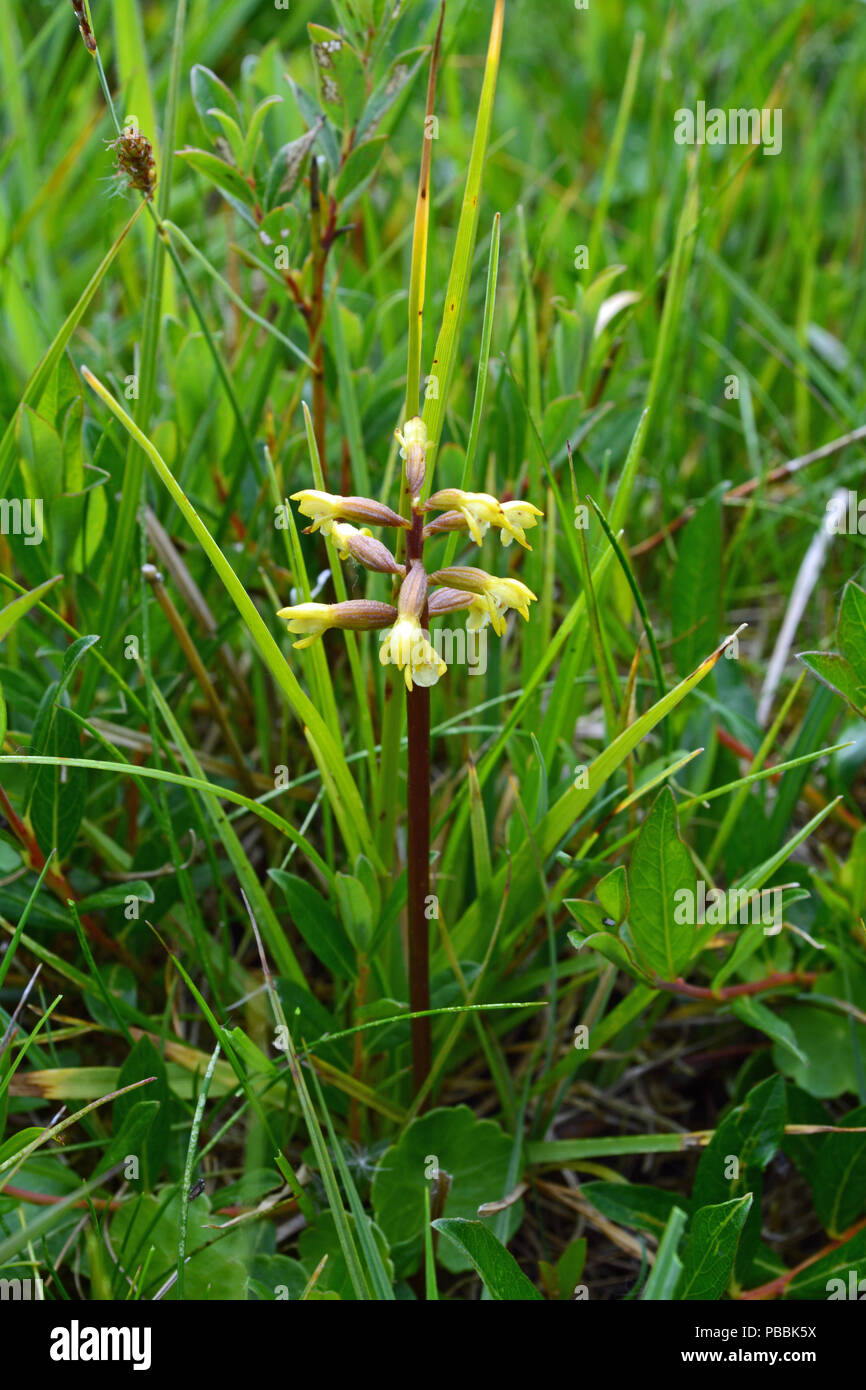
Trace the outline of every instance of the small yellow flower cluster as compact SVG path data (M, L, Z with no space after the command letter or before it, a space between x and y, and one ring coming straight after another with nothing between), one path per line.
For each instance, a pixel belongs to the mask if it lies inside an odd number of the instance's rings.
M407 520L376 500L355 496L343 497L307 488L293 495L301 513L312 521L308 531L320 531L333 541L342 559L353 558L368 569L401 577L396 606L361 599L335 604L304 603L279 610L278 616L287 620L289 631L302 637L294 646L305 648L331 627L357 630L386 628L380 649L380 662L401 669L408 690L434 685L448 668L431 644L426 629L427 618L467 608L467 629L477 631L490 624L497 635L505 633L507 611L514 610L528 621L530 603L537 597L519 579L501 578L473 566L453 566L428 574L422 562L424 541L450 531L466 531L479 546L491 526L499 530L503 547L515 541L530 550L525 534L544 513L530 503L518 500L502 502L487 493L471 493L452 487L433 494L425 504L419 499L426 475L427 434L423 421L417 416L397 432L406 469L407 486L412 502L412 520ZM390 550L370 533L371 524L407 530L408 564L399 564ZM440 512L439 516L424 524L425 513Z

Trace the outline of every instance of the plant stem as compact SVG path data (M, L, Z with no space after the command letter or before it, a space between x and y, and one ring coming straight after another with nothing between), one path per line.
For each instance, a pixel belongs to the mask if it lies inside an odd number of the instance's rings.
M426 913L429 890L430 797L430 688L416 686L407 692L408 782L407 806L408 818L407 904L408 914L409 999L411 1013L430 1010L428 919ZM411 1019L411 1032L413 1071L413 1093L417 1094L429 1074L431 1065L431 1023L429 1016ZM413 515L413 526L407 537L407 560L421 559L423 548L423 514ZM422 628L426 631L430 622L426 601L422 617Z
M310 228L312 263L312 288L308 324L310 339L310 354L315 364L312 381L313 393L313 425L322 471L327 485L326 444L326 407L323 328L324 324L324 271L328 248L328 244L323 234L321 204L317 161L313 158L310 169Z

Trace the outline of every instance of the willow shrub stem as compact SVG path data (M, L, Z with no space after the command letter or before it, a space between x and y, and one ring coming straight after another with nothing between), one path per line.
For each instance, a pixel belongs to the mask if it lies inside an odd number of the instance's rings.
M430 1010L429 945L427 907L429 889L430 797L430 689L415 684L407 693L408 782L407 805L408 818L407 902L410 1011L414 1013ZM413 1092L417 1094L428 1076L431 1066L431 1022L429 1016L412 1018L411 1025L413 1072ZM407 537L407 560L421 559L423 548L423 515L416 514ZM426 602L422 618L422 628L426 631L430 625Z

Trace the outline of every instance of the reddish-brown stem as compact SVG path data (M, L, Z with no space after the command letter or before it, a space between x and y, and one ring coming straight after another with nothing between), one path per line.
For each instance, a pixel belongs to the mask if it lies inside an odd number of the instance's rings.
M407 695L408 775L407 809L408 813L408 894L407 903L410 1012L430 1009L428 916L430 816L430 688L415 686ZM429 1017L411 1019L411 1033L413 1068L413 1090L416 1095L429 1074L431 1065L431 1026ZM423 515L417 514L407 535L407 562L421 558L423 549ZM426 601L421 622L426 631L429 620Z
M325 264L335 234L336 206L333 199L330 200L327 223L323 226L322 208L317 163L313 159L310 172L312 284L308 322L311 355L315 365L312 378L313 396L312 421L324 481L327 488L325 371L324 362L324 286Z
M764 1285L740 1293L736 1296L742 1301L759 1301L773 1299L778 1295L784 1294L786 1287L797 1274L827 1255L838 1249L866 1226L866 1218L862 1218L847 1230L837 1239L826 1245L801 1263Z
M815 972L780 972L759 980L721 988L717 990L689 984L681 978L674 981L656 980L656 987L662 990L697 999L720 1001L746 996L752 996L769 990L792 985L807 985L813 983L818 977Z

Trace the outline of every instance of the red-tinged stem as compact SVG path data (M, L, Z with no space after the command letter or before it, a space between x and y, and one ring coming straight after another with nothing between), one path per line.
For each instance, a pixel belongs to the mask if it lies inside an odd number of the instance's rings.
M408 815L408 896L407 903L410 1012L425 1011L430 1009L429 954L429 923L426 911L429 891L430 799L430 688L415 686L407 695L408 775L407 811ZM413 1093L417 1094L429 1074L431 1066L431 1025L429 1016L411 1020L411 1034L413 1069ZM407 562L421 558L423 549L423 515L414 515L412 528L407 535ZM426 602L420 624L426 631L429 621Z
M815 972L798 971L800 972L778 972L763 979L717 989L692 985L680 978L674 981L656 980L656 988L695 999L722 1001L739 997L752 996L770 990L793 985L810 985L819 977Z
M822 1258L838 1249L866 1226L866 1218L862 1218L847 1230L837 1239L826 1245L801 1263L764 1285L739 1293L736 1297L742 1301L759 1301L773 1299L784 1293L787 1286L794 1278L799 1273Z

